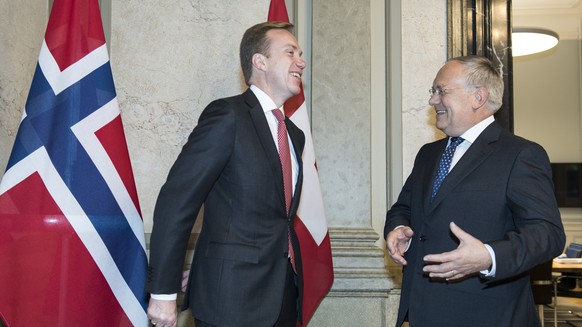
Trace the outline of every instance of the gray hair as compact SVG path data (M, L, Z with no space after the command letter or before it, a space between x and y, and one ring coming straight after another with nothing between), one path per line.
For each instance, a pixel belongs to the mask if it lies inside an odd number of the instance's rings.
M464 67L464 73L468 84L474 86L479 86L484 87L488 90L489 94L487 105L489 109L495 112L501 107L503 98L504 86L504 82L500 71L498 71L492 61L485 57L479 56L471 55L452 58L446 61L459 61Z

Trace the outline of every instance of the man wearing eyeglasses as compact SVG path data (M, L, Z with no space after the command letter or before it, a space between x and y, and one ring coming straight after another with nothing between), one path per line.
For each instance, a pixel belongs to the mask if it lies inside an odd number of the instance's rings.
M467 56L450 59L438 72L431 88L429 104L435 108L436 126L449 137L423 146L418 153L412 170L396 202L387 213L384 232L390 257L403 267L402 291L396 327L408 320L411 327L434 326L536 326L540 324L536 313L528 272L531 268L551 260L562 252L565 242L565 236L554 193L549 159L544 149L539 145L512 134L496 123L493 115L501 107L503 91L503 79L491 61L483 57Z

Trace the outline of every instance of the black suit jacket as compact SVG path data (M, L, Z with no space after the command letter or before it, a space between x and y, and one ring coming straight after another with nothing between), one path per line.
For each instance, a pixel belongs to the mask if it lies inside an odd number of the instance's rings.
M288 227L292 226L300 196L303 175L301 157L305 140L302 131L286 118L286 124L299 164L299 174L289 215L286 214L283 180L278 152L262 108L251 89L240 95L214 101L201 114L199 121L170 171L168 178L161 190L155 207L148 276L148 290L155 294L177 293L180 289L183 261L192 227L201 208L204 203L204 218L201 232L196 245L184 307L190 306L196 319L220 326L273 326L281 309L283 290L288 264ZM291 228L296 262L301 270L301 262L295 234Z
M397 201L387 213L384 236L399 225L410 225L415 234L405 257L409 264L403 268L403 281L397 326L401 326L407 314L412 327L429 326L534 326L538 323L528 275L530 269L559 255L564 248L565 236L553 189L551 168L547 154L541 146L511 134L495 122L488 126L475 141L445 179L431 204L430 199L432 187L441 154L447 143L447 139L440 140L422 147L416 157L412 172L407 180ZM458 282L431 281L422 271L424 255L451 251L458 247L458 242L450 231L449 225L451 221L470 234L492 247L496 255L496 276L488 281L475 275Z

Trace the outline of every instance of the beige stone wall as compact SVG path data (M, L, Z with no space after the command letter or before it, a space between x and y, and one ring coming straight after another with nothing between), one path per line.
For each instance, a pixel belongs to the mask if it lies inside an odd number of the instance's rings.
M402 118L403 136L403 159L404 165L403 174L405 178L410 173L415 155L423 144L445 136L441 132L434 128L435 117L432 107L428 105L429 95L428 90L432 85L433 80L437 72L444 63L447 55L446 32L446 1L416 0L414 1L402 1L402 27L402 62L403 72L402 76L403 98Z
M146 224L146 231L151 229L150 217L157 192L170 166L206 104L215 98L237 93L244 89L238 62L238 43L245 28L265 18L269 1L210 2L206 1L172 1L148 2L129 0L113 0L110 51L111 62ZM370 217L369 163L370 151L370 73L374 67L370 67L370 5L368 1L343 1L335 2L313 1L313 77L312 81L313 135L319 163L323 167L321 175L327 211L330 217L342 217L348 211L357 224L368 224ZM415 154L421 144L439 136L431 127L433 117L427 102L427 92L435 72L446 58L446 14L445 1L415 0L402 2L402 74L401 79L402 93L393 95L402 97L403 177L408 174ZM5 167L29 88L47 22L48 4L30 0L16 2L0 0L0 52L3 57L0 72L0 169Z
M44 34L48 15L48 2L33 0L14 1L6 0L0 0L0 141L0 176L3 175L22 114L26 98L28 94Z
M160 187L163 183L171 166L196 123L201 112L209 102L217 98L238 94L246 89L240 69L238 46L245 30L253 24L266 20L269 0L253 1L207 1L167 0L148 2L133 0L113 1L112 12L111 61L141 205L144 218L146 232L151 231L153 208Z

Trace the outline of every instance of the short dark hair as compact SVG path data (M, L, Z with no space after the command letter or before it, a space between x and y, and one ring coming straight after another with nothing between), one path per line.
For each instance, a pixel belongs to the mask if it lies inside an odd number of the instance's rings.
M246 30L240 44L240 60L243 73L246 84L249 85L249 82L252 75L252 58L254 54L259 53L265 55L269 53L270 41L267 36L267 32L273 29L283 29L293 33L293 24L285 22L263 22L255 25Z

